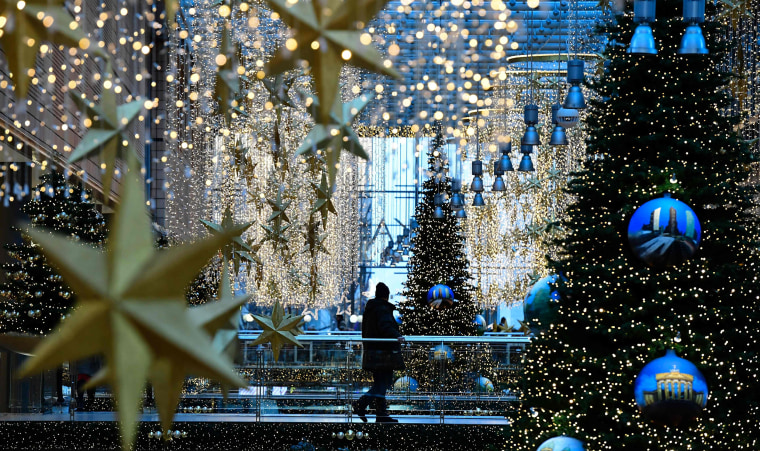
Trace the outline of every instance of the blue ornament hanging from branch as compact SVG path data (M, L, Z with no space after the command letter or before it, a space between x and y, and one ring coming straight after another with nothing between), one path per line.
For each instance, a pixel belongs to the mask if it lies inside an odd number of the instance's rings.
M643 204L636 210L630 220L628 228L628 240L634 255L653 268L662 269L680 264L694 256L698 249L701 237L701 226L696 214L687 204L672 198L666 193L663 198L654 199Z

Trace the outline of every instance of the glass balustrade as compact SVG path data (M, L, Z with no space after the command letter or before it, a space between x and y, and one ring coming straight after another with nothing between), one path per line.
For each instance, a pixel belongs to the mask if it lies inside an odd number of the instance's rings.
M209 412L250 413L258 415L287 414L303 415L330 414L351 415L350 404L372 386L372 374L361 369L363 342L359 332L308 333L299 337L302 347L289 346L282 349L276 361L269 345L252 345L258 333L242 332L240 373L249 383L248 387L232 392L225 400L218 386L204 379L189 379L180 412ZM529 339L521 334L496 334L482 337L446 337L412 336L401 347L407 369L394 372L394 383L387 396L391 413L435 415L504 415L517 398L510 388L515 386L520 374L522 356Z
M351 415L350 404L372 386L372 374L361 369L364 345L360 332L345 332L307 333L298 337L302 347L285 346L276 360L269 345L252 345L259 332L241 330L239 354L236 359L239 364L238 370L249 386L233 390L225 397L219 384L209 378L187 377L178 412L190 414L225 413L229 414L274 415ZM409 336L402 347L406 370L394 372L394 383L387 395L390 414L423 415L502 415L515 406L516 394L511 391L517 384L521 374L521 359L530 338L520 334L488 334L484 336L466 337ZM77 378L75 365L66 365L63 379L64 407L54 406L58 402L56 372L49 372L40 377L17 380L11 375L12 385L7 410L18 412L67 411L72 391L69 383ZM114 409L109 387L98 387L94 403L87 403L88 408L101 411ZM152 394L149 387L146 391L146 406L152 406Z

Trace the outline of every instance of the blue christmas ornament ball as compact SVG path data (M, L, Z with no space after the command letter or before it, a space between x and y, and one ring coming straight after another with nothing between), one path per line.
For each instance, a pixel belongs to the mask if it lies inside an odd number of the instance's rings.
M647 364L641 371L634 382L634 393L636 402L644 416L656 423L671 426L687 426L694 421L707 403L708 391L706 380L697 367L692 363L685 359L678 357L673 350L667 350L665 356L655 359Z
M540 445L537 451L585 451L583 444L580 440L571 437L563 436L558 436L547 440Z
M446 359L450 361L454 361L454 352L449 346L441 344L436 346L432 349L432 358L435 360L441 360Z
M404 376L397 379L393 385L393 389L397 391L403 391L416 392L419 386L418 382L415 379L408 376Z
M398 324L401 324L403 315L398 311L400 310L393 310L393 316L395 320Z
M478 391L485 392L493 392L494 390L494 386L491 380L485 377L479 377L476 382L476 384Z
M476 328L476 331L478 335L483 335L485 332L487 328L487 324L486 320L484 316L480 314L477 314L473 322Z
M530 323L532 328L537 331L544 330L551 324L556 308L556 304L559 299L559 294L553 290L550 284L556 283L558 279L558 275L552 275L543 278L536 282L531 288L526 296L524 304L524 320Z
M628 241L635 256L650 266L657 269L662 269L680 264L694 256L698 249L701 237L701 225L694 211L686 204L673 198L667 193L664 197L651 200L640 206L631 217L628 227Z
M446 285L442 284L437 284L428 291L427 298L428 305L433 308L436 309L444 308L452 306L455 301L454 297L454 293L452 289Z

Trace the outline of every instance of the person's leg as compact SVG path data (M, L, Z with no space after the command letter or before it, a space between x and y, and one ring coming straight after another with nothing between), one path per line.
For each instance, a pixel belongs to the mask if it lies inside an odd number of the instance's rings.
M383 370L377 372L376 379L376 383L377 387L376 396L384 399L389 388L392 382L392 370Z
M87 391L87 410L89 411L94 409L95 405L95 398L96 388L94 387L90 387Z
M83 385L86 383L86 379L82 376L78 374L76 385L76 404L78 410L84 410L84 390L82 390Z
M63 366L58 366L56 370L56 396L57 394L56 403L59 405L63 405L64 401L63 392Z
M353 413L357 415L363 422L367 422L366 413L367 415L367 408L372 401L376 399L381 388L378 384L379 379L376 371L372 371L373 377L373 384L368 392L352 403L352 407Z
M392 378L393 374L392 370L385 370L383 371L378 371L376 375L375 375L377 387L377 395L375 399L376 411L376 422L391 423L399 422L388 415L385 395L392 382Z

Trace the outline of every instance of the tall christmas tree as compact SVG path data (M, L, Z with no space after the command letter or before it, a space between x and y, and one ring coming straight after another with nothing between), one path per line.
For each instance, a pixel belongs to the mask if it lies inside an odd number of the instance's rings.
M521 414L511 429L513 449L534 451L548 437L565 434L585 441L587 450L697 450L760 449L756 428L760 410L760 389L756 381L760 368L756 346L760 333L757 218L752 215L754 188L748 185L752 155L735 131L739 118L731 114L726 67L724 30L714 19L702 24L710 55L679 55L677 51L685 26L681 19L682 0L658 0L656 21L652 26L659 54L644 56L625 53L635 27L630 10L606 30L609 37L606 71L589 84L601 100L592 101L587 123L587 159L569 187L576 200L563 223L567 230L561 257L551 265L567 278L558 282L559 297L554 323L531 343L526 358ZM634 381L646 363L663 355L668 348L695 364L706 378L709 394L706 407L693 425L676 427L655 424L642 414L634 401ZM682 263L657 269L638 259L628 242L628 224L636 208L667 193L691 206L702 225L702 240L696 255Z
M74 304L75 293L62 282L62 278L48 263L36 244L20 229L23 242L6 244L5 248L14 261L3 265L7 281L0 286L0 333L14 332L32 334L46 334L54 329ZM100 243L104 240L106 232L105 221L91 201L91 194L78 184L67 182L63 175L52 171L41 177L40 183L35 188L32 199L21 209L29 217L32 227L43 227L85 242Z
M402 316L401 333L408 335L475 335L474 317L478 313L472 297L473 288L470 284L469 263L464 251L464 238L462 230L450 208L442 204L443 218L435 218L435 194L442 194L446 200L451 196L451 179L446 176L447 163L443 153L445 142L440 132L433 138L428 160L430 177L422 185L421 199L416 208L415 215L418 225L412 238L412 255L409 262L408 279L403 294L407 300L398 307ZM432 308L428 303L428 292L435 284L444 284L452 289L456 301L450 307Z
M445 140L439 130L432 140L428 160L428 179L422 183L421 199L416 208L415 217L419 226L413 232L408 278L403 294L407 299L398 306L403 319L400 329L403 335L458 336L476 334L474 319L478 309L473 300L473 288L470 284L469 263L464 251L464 232L447 203L451 193L451 180L446 174L448 165L444 153ZM405 358L407 373L419 383L420 391L440 390L442 385L448 391L473 389L478 374L492 377L489 372L493 369L493 362L482 357L473 359L458 354L458 349L437 348L431 356L428 346L416 346ZM449 306L444 302L438 309L429 304L428 293L431 288L439 283L450 287L456 301ZM435 218L435 198L438 194L442 217Z

